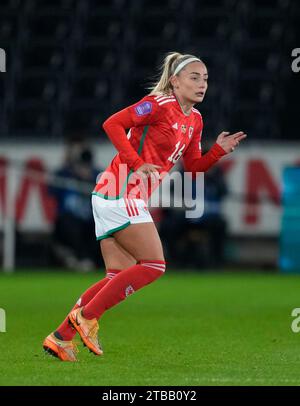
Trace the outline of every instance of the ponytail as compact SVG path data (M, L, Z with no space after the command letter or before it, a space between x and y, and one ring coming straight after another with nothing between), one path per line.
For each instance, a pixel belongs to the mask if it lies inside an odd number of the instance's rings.
M160 71L159 79L150 87L147 89L151 90L150 95L169 95L173 92L173 87L170 81L170 78L174 73L178 65L187 59L192 58L196 58L192 55L187 54L183 54L176 52L169 52L166 56L162 65Z

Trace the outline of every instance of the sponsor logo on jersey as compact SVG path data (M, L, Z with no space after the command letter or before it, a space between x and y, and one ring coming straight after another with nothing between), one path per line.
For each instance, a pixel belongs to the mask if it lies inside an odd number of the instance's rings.
M192 137L194 128L191 126L189 128L189 133L188 134L190 139Z
M186 127L187 129L186 125L181 125L181 132L185 134L186 132Z
M172 129L173 128L177 130L178 130L178 124L176 121L176 123L172 125Z
M136 114L139 116L147 115L147 114L151 113L152 109L152 103L150 102L144 102L135 107Z

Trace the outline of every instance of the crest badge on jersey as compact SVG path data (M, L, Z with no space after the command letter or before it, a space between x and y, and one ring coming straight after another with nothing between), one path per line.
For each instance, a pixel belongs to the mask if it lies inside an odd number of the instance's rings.
M151 113L152 109L152 103L147 101L140 104L135 107L135 111L138 116L143 116L148 114Z
M181 125L181 132L185 134L186 132L186 127L187 129L186 125Z
M189 128L189 132L188 133L190 139L192 137L194 128L191 126Z

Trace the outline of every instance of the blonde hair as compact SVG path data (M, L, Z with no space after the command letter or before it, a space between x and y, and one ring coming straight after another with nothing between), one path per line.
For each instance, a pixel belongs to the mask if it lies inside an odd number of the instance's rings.
M152 84L148 89L152 91L148 95L169 95L172 93L173 89L172 85L170 81L170 78L174 73L178 65L187 59L192 58L198 58L193 55L187 54L183 54L176 52L171 52L165 55L163 64L160 68L160 72L159 77L157 81Z

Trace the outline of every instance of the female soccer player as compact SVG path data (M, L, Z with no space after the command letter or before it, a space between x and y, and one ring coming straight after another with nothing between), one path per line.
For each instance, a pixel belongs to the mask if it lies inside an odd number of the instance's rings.
M106 269L106 277L84 292L68 316L60 326L43 341L44 349L64 361L76 361L76 348L72 340L77 330L83 342L95 355L102 355L103 351L98 340L98 321L104 312L123 300L129 295L154 281L164 274L166 265L161 242L156 228L147 207L147 199L163 177L182 156L185 170L193 173L206 171L224 155L230 153L247 136L242 131L231 135L227 132L223 132L218 136L214 145L205 155L201 156L202 115L192 106L203 101L208 85L208 73L205 64L196 56L170 52L165 58L160 79L152 89L151 93L137 103L118 112L107 119L103 124L103 128L118 152L98 182L93 193L92 202L97 240L99 240Z

